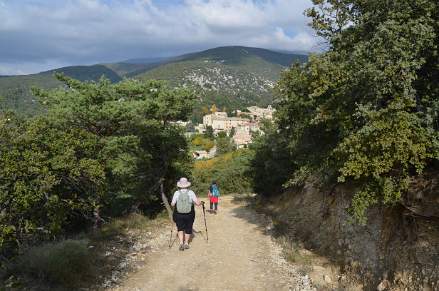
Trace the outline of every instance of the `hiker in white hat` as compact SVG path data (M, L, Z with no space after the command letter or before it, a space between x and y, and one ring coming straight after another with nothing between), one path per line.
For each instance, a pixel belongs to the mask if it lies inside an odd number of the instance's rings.
M191 183L183 176L177 183L178 190L174 193L171 204L175 208L173 218L177 226L180 245L179 250L184 251L185 249L189 249L189 241L192 231L195 215L194 204L200 206L202 202L198 199L193 191L189 189Z

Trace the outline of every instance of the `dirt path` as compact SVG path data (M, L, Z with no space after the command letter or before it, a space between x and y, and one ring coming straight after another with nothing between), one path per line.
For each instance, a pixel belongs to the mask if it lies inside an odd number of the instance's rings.
M282 250L265 232L263 218L247 207L241 202L234 201L232 197L226 197L220 201L220 210L218 215L206 213L209 236L209 243L205 241L204 224L201 208L197 209L197 214L194 229L203 232L195 234L190 250L179 252L177 240L171 249L164 245L162 251L150 255L145 266L129 276L116 290L257 290L310 290L308 275L301 275L291 270L281 255Z

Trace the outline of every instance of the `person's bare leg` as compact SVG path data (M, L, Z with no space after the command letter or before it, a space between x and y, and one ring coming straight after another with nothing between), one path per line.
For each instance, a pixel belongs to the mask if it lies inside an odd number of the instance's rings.
M178 231L178 235L180 243L180 245L183 245L184 241L184 232L182 231Z
M192 234L185 234L187 233L184 234L185 238L185 246L188 246L191 235Z

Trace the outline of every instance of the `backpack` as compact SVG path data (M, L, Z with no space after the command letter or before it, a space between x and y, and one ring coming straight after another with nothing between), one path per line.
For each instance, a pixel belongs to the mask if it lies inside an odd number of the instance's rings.
M211 192L214 197L219 197L220 194L219 191L218 187L216 185L212 185L212 190Z
M191 212L192 208L192 200L189 195L189 191L184 191L186 192L177 191L179 192L179 196L177 200L176 206L177 210L178 213L187 214Z

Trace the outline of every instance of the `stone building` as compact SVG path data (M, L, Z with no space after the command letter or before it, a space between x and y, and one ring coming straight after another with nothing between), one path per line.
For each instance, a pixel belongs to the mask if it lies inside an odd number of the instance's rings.
M236 128L243 125L248 123L249 121L248 119L237 117L228 117L227 112L216 112L211 114L203 116L203 129L207 128L208 126L212 127L214 133L216 134L224 131L228 133L233 129L231 128Z
M270 104L267 108L263 108L256 106L247 107L248 112L243 112L238 110L237 113L238 116L242 114L248 115L248 116L252 117L253 120L255 120L259 121L263 119L272 119L275 111L275 108L274 110Z
M249 112L242 112L238 110L237 113L238 117L229 117L226 112L216 112L203 116L203 123L196 126L196 131L203 134L209 126L212 127L214 135L220 132L225 132L229 135L234 128L234 134L232 138L238 148L248 147L246 146L252 142L252 133L260 131L260 126L259 124L262 119L272 119L275 111L272 107L262 108L256 106L252 106L247 108ZM245 115L251 118L244 118ZM242 113L243 117L239 117Z
M252 136L250 131L247 131L245 127L239 127L241 128L237 128L233 138L232 138L237 148L244 148L248 146L248 144L250 144L252 140Z

